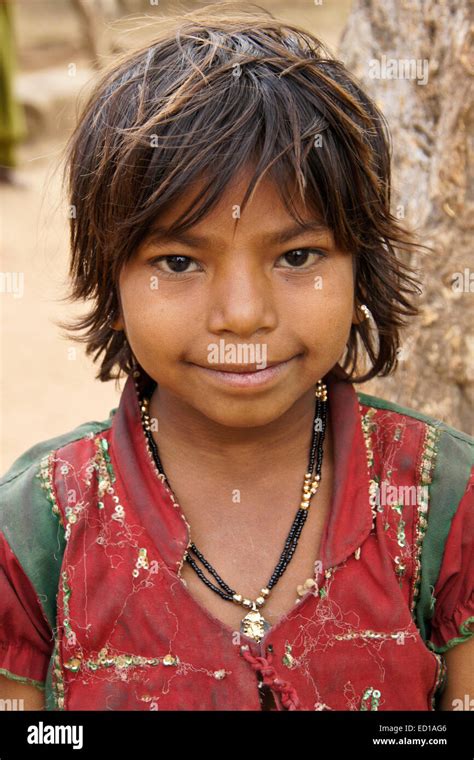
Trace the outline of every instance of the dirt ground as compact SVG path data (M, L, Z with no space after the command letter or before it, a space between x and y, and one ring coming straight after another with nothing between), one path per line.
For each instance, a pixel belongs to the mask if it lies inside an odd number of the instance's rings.
M80 306L67 304L63 300L67 292L68 228L65 197L62 193L59 160L70 127L67 119L63 126L59 115L54 137L38 128L18 150L18 176L25 187L1 188L0 193L0 232L1 272L12 273L11 288L0 294L2 325L0 336L1 417L2 421L0 468L2 475L18 456L35 443L68 431L87 420L103 420L118 403L120 393L113 382L103 384L93 378L97 368L85 356L82 346L62 337L54 321L66 319L82 310ZM22 0L17 5L16 28L20 77L26 77L49 67L66 66L72 62L79 66L88 65L88 54L82 39L80 27L67 0ZM259 2L277 15L305 26L335 50L350 7L350 0L318 4L309 0L290 2ZM171 12L176 8L186 8L186 4L160 1L159 7L149 7L138 0L129 0L129 6L138 9L146 7L146 19L136 13L113 23L108 32L120 47L125 48L152 37L157 15Z

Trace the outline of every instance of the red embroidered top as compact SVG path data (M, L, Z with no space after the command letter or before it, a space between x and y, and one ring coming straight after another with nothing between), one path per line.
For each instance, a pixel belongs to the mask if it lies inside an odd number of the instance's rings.
M119 405L104 422L88 422L62 436L39 443L18 458L0 482L0 674L44 688L48 710L264 710L264 695L272 693L276 710L434 710L446 680L443 653L474 635L473 566L474 551L473 438L443 423L381 399L356 392L353 385L330 375L326 378L334 442L334 495L315 569L315 585L257 643L220 622L192 596L179 576L190 539L183 511L160 480L147 451L133 378L127 379Z

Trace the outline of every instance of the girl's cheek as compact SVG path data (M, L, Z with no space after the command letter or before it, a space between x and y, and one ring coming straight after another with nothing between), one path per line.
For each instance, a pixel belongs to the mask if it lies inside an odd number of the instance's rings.
M349 338L352 321L353 307L353 298L351 292L339 287L331 289L327 288L326 293L317 297L312 306L300 311L298 320L303 334L299 333L315 357L322 354L333 357L335 363L343 351Z
M340 328L344 331L347 322L351 323L353 308L353 282L352 277L347 277L345 272L340 278L326 276L321 282L317 281L314 288L308 288L304 298L298 298L293 301L293 311L299 315L299 321L305 323L311 322L314 328L315 323L322 329L336 329Z

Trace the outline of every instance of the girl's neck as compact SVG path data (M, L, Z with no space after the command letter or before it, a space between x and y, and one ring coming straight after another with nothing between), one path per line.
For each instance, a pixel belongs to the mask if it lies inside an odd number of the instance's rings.
M302 478L306 469L311 441L315 399L313 387L282 416L266 426L237 428L223 426L209 419L162 388L156 386L151 397L149 409L150 417L159 420L159 431L153 433L166 472L166 462L186 461L189 470L212 473L215 478L243 475L248 478L266 471L281 473L293 468L300 469ZM328 415L324 447L324 457L332 457L332 433L329 413Z

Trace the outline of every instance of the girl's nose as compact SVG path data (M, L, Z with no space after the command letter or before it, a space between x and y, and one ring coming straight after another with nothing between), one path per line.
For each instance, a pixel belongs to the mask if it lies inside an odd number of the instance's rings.
M217 334L228 332L243 338L249 338L259 331L272 331L278 323L278 317L271 280L259 267L241 263L224 269L213 278L208 303L208 330L212 333Z

